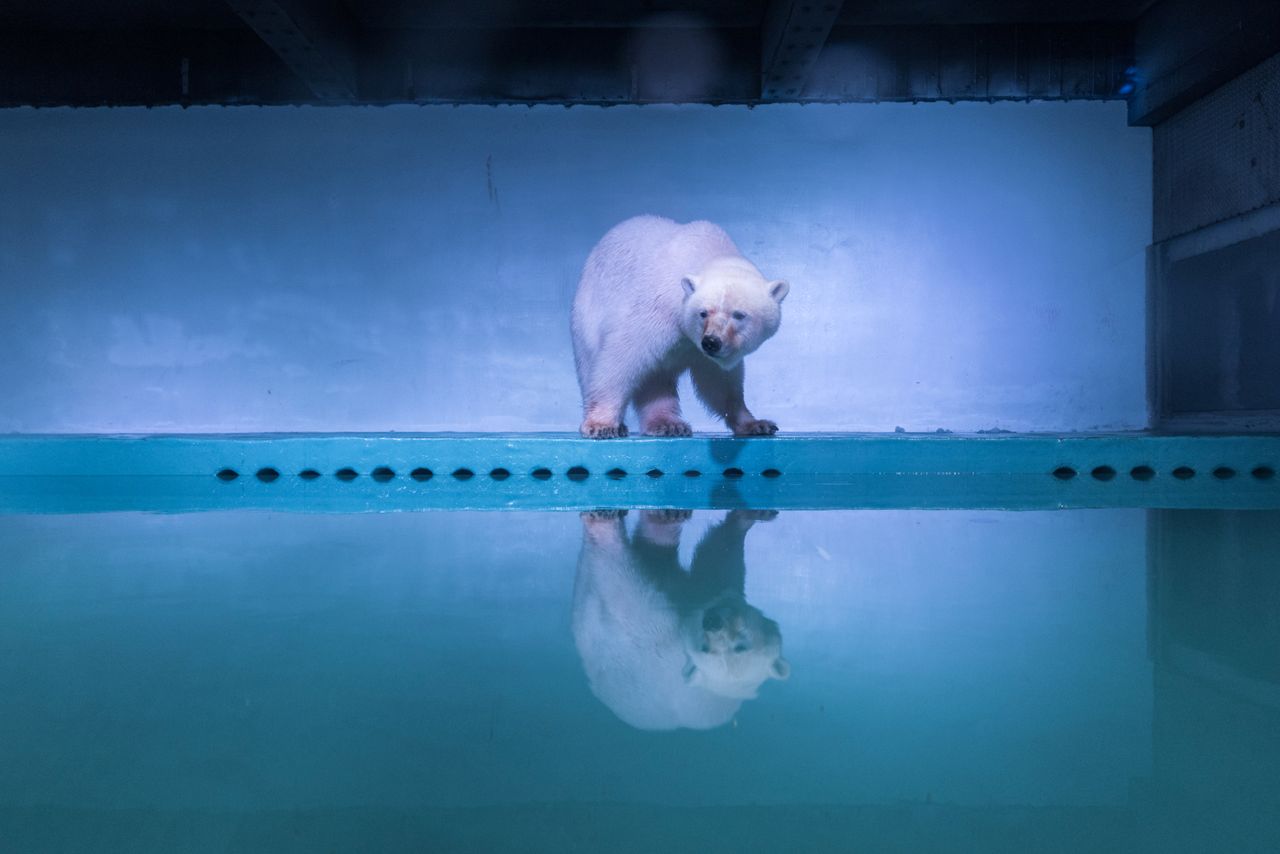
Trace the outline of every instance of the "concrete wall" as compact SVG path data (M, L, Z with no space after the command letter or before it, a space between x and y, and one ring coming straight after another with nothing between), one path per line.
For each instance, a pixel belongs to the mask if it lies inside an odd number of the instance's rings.
M1276 102L1280 99L1280 55L1273 57L1203 97L1153 128L1154 238L1160 242L1280 201L1280 130L1275 121Z
M781 333L748 363L748 401L787 430L1082 429L1144 426L1144 249L1151 233L1149 131L1127 127L1123 103L590 108L444 108L13 110L0 113L0 431L575 430L580 412L567 331L568 308L580 266L595 240L616 221L640 212L718 220L767 274L792 280ZM692 405L698 428L715 426Z
M1182 429L1280 429L1280 338L1275 334L1280 315L1280 135L1276 125L1276 105L1280 98L1280 58L1277 54L1193 102L1153 129L1154 243L1150 268L1152 301L1151 337L1153 410L1158 425Z

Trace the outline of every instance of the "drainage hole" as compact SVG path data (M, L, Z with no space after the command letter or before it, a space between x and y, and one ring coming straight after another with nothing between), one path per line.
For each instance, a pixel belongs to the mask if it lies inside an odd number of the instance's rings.
M646 475L651 478L655 478L662 477L664 473L660 469L652 468L646 472Z
M549 480L552 476L552 472L549 468L541 467L533 470L532 475L535 479L542 480Z
M1268 466L1262 465L1253 469L1251 473L1254 478L1262 480L1268 480L1274 477L1275 473L1274 469Z
M1077 473L1075 469L1068 466L1060 466L1052 472L1053 476L1061 480L1068 480L1074 478Z
M430 469L423 467L419 467L414 469L410 472L410 476L413 480L421 482L429 480L433 477L433 473Z
M685 477L695 478L701 476L701 472L695 469L691 469L684 472Z
M616 467L605 472L607 477L614 480L618 480L626 477L628 473L624 470Z
M1090 473L1094 478L1101 481L1109 481L1115 477L1116 472L1111 466L1103 465L1094 468Z
M504 468L499 467L494 469L490 473L490 477L494 480L500 481L505 480L510 477L510 471Z
M1236 471L1232 468L1228 466L1219 466L1214 469L1212 473L1214 477L1221 480L1225 480L1233 478L1236 474Z
M260 469L256 472L256 476L260 481L268 483L272 482L278 479L280 477L278 470L269 467L265 467Z
M577 481L585 480L589 476L589 472L585 467L579 466L574 466L568 470L567 475L569 479Z
M216 473L217 478L225 482L229 482L238 478L238 472L229 468L224 468Z
M1194 477L1196 473L1193 468L1186 466L1181 466L1171 471L1174 477L1181 480L1186 480Z
M314 480L320 477L320 472L314 469L305 469L298 474L301 479L309 481Z
M335 477L342 481L352 481L358 477L358 473L353 469L348 467L349 468L343 468L335 472Z
M733 467L724 470L723 474L725 478L736 479L743 477L744 473L742 469Z
M459 481L463 481L471 479L475 474L472 470L465 468L459 468L452 472L452 476Z
M1141 481L1147 481L1152 479L1155 475L1155 471L1152 467L1145 465L1139 465L1130 470L1130 474L1133 479Z
M765 469L762 473L762 476L769 478L776 478L781 476L780 470L774 468Z
M375 481L382 482L387 482L391 480L395 477L395 472L391 468L384 466L375 468L370 475Z

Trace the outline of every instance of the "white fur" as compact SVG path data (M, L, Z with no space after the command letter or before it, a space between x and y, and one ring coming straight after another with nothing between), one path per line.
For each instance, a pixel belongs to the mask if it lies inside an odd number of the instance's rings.
M663 569L652 548L667 538L673 561L680 526L651 523L647 510L630 538L621 514L582 513L583 539L575 583L572 627L576 646L593 693L624 722L642 730L710 729L732 720L744 700L754 698L764 681L788 679L791 667L783 657L778 626L742 599L740 592L730 590L704 601L691 575L679 569L664 589L654 579ZM719 607L727 613L725 629L707 633L701 624L705 613ZM752 639L748 650L735 650L729 633ZM729 520L738 529L738 545L750 524Z
M571 328L584 412L583 435L599 439L628 434L623 417L627 404L635 404L643 432L653 435L690 435L689 425L681 419L675 383L683 372L691 371L696 393L712 413L722 418L736 435L770 435L778 429L772 422L754 418L743 401L743 358L775 333L780 322L780 303L789 290L786 281L768 281L741 254L723 229L705 220L683 225L662 217L640 215L612 228L595 247L586 262L573 306ZM720 340L723 349L713 357L701 348L706 335Z

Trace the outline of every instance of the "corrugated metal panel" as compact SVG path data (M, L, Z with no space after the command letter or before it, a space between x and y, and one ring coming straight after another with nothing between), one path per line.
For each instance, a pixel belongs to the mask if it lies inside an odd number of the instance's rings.
M1280 55L1276 55L1156 126L1154 133L1154 223L1156 242L1280 201Z

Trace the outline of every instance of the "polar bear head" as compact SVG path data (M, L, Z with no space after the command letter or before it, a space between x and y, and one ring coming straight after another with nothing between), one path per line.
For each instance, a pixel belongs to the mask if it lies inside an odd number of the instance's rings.
M790 674L790 665L781 655L781 637L778 625L739 596L729 594L687 614L682 622L686 659L683 675L687 684L699 686L720 696L741 699L753 699L762 684L769 679L785 680Z
M740 257L724 257L713 260L700 272L683 276L684 299L681 315L681 331L704 356L726 370L736 367L746 355L754 351L777 331L780 323L780 306L789 291L788 282L780 280L767 281L751 263Z

